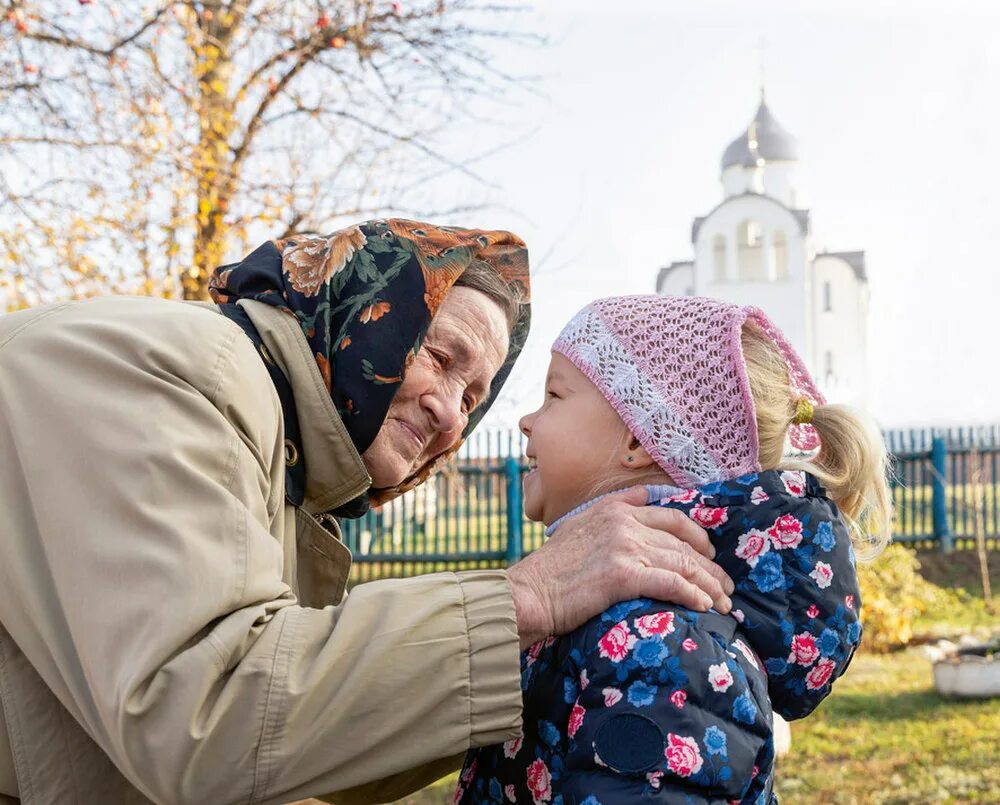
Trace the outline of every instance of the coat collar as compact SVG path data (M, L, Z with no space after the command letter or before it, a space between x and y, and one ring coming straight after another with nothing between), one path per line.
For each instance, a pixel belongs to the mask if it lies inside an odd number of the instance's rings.
M309 514L318 514L338 508L370 488L371 479L335 407L304 336L296 321L278 308L251 299L242 299L238 303L246 311L275 362L285 374L292 388L300 430L306 469L305 498L301 507Z

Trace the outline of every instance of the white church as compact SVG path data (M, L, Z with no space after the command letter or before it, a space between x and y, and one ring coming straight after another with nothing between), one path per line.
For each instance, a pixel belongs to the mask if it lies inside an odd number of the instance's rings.
M869 296L864 251L815 252L811 244L810 210L799 208L796 183L799 155L797 140L780 125L767 106L762 89L759 108L747 129L727 146L721 161L722 201L706 215L695 219L692 226L693 260L672 263L659 271L656 283L657 293L668 295L701 295L759 307L784 331L806 363L824 394L832 401L864 405L867 394L867 328Z

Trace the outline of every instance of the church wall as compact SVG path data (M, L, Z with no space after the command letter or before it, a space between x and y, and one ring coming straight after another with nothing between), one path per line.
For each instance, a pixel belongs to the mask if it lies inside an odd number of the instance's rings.
M753 195L733 199L716 210L702 223L695 246L695 292L739 304L755 305L764 310L786 333L798 351L807 354L811 345L806 270L807 244L798 223L788 210L768 200ZM778 276L774 252L775 233L780 232L784 235L788 278L783 280L749 279L739 277L739 239L741 225L753 220L759 227L762 259L770 263L770 276ZM720 235L726 239L728 257L725 281L717 281L715 268L716 238Z
M691 295L694 287L693 267L682 266L674 269L667 274L659 288L657 288L657 293L663 295L678 296Z
M868 389L866 370L868 305L869 291L866 283L859 281L852 267L841 258L822 254L814 259L812 271L813 277L810 305L814 326L814 349L808 363L823 391L832 400L865 406Z
M781 161L769 161L761 168L748 167L737 165L727 167L721 175L725 198L737 196L748 192L761 193L776 199L786 206L796 208L799 204L795 188L798 170L796 163Z

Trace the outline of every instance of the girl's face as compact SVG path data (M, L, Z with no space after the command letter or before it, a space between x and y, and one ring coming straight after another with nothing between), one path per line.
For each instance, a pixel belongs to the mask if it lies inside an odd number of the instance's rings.
M528 438L526 453L531 468L524 480L524 509L529 518L549 525L564 514L603 491L609 491L609 479L621 475L630 433L618 415L592 382L570 361L559 353L552 353L546 381L544 402L538 410L523 417L518 426Z

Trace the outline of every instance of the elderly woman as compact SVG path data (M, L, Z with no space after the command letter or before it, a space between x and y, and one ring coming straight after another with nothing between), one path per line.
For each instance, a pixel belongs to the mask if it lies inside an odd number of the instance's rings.
M441 228L400 220L379 220L321 237L269 243L212 278L217 306L138 298L103 298L16 313L0 319L0 799L33 803L279 803L328 791L356 801L390 799L448 769L467 748L512 739L521 728L518 647L573 628L617 600L643 594L697 607L726 606L725 577L704 555L710 552L704 533L671 510L643 508L644 494L607 501L572 520L542 549L508 571L448 573L362 585L344 596L351 555L339 540L336 516L355 516L421 482L453 454L495 398L523 344L527 329L527 256L522 242L509 233ZM604 539L614 560L596 560L586 543Z

